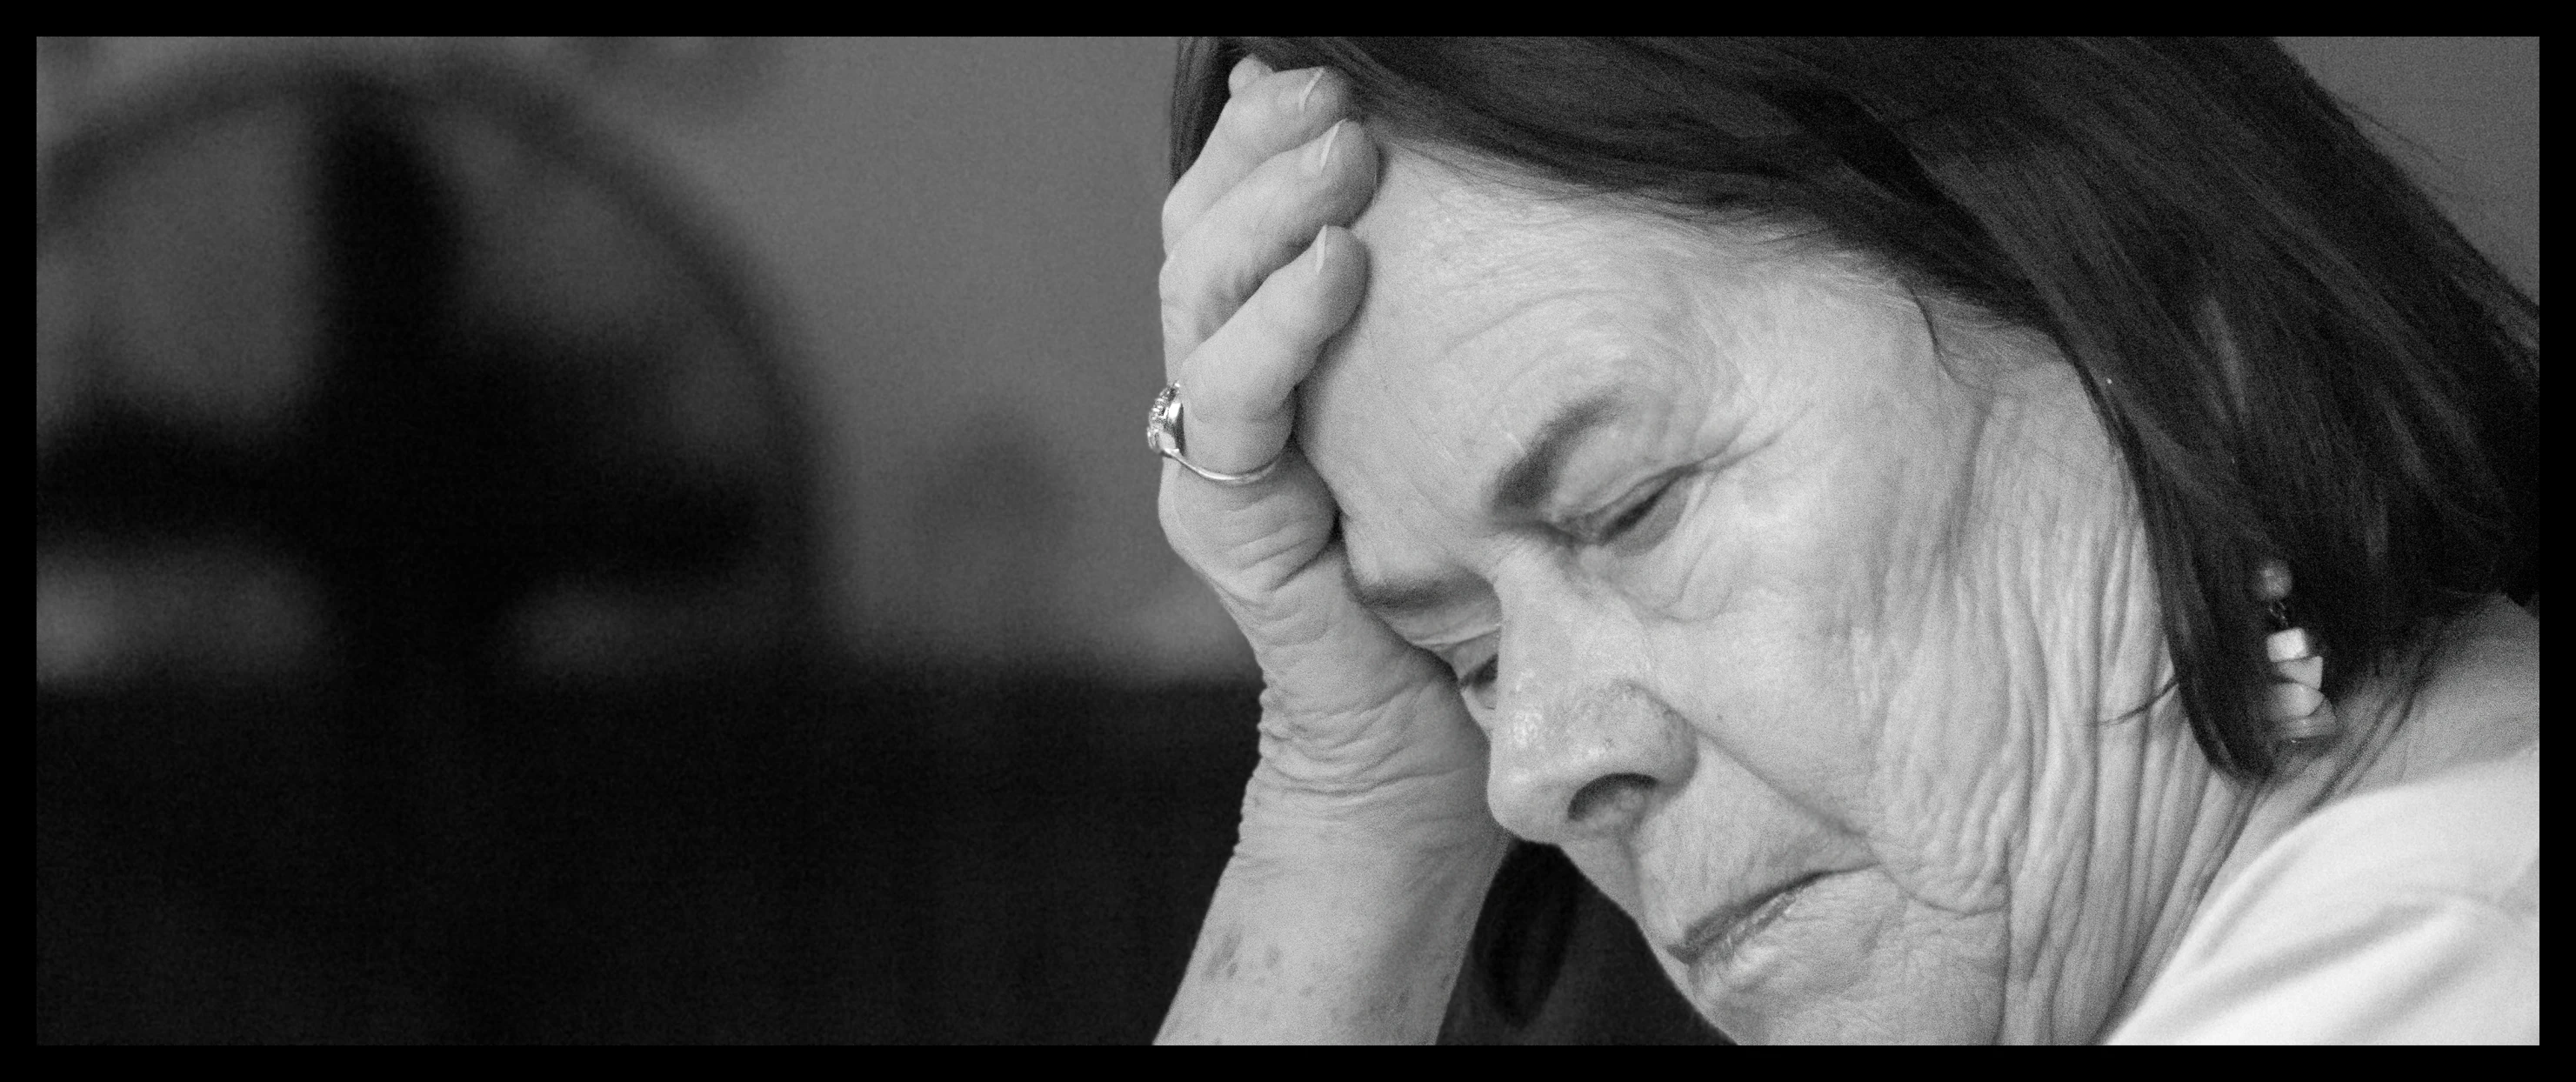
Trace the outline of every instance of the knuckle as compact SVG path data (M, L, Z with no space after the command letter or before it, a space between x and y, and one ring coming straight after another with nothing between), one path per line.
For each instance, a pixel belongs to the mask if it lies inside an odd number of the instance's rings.
M1180 304L1192 294L1190 288L1192 272L1178 252L1165 259L1158 271L1157 279L1158 291L1164 307L1168 310Z
M1218 309L1209 287L1201 276L1182 274L1165 284L1159 307L1162 325L1168 340L1194 342L1214 334L1223 324L1228 315Z

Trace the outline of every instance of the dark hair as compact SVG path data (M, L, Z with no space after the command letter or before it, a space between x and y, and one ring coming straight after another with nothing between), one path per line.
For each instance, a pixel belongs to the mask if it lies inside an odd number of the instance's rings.
M2134 483L2154 563L2178 693L2199 744L2217 768L2246 779L2270 776L2283 751L2264 719L2266 605L2254 594L2258 566L2278 557L2294 572L2296 617L2330 658L2328 694L2373 671L2417 677L2438 626L2499 589L2521 601L2537 593L2538 306L2481 255L2288 54L2268 39L1595 39L1259 38L1191 40L1183 44L1172 112L1174 177L1194 159L1226 102L1228 70L1247 52L1277 69L1324 65L1351 77L1362 113L1387 133L1465 152L1580 191L1638 195L1678 209L1799 222L1835 246L1874 258L1909 286L2048 335L2077 370Z

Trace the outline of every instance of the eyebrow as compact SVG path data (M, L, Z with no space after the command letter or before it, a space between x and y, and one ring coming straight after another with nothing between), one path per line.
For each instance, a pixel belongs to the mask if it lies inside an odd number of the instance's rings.
M1616 417L1618 403L1614 393L1603 392L1568 403L1545 421L1523 454L1500 474L1489 495L1489 505L1500 511L1534 512L1554 488L1573 447Z
M1550 416L1520 456L1501 472L1489 492L1488 505L1500 512L1533 513L1554 488L1573 447L1618 416L1616 393L1604 392L1570 402ZM1344 572L1356 599L1365 607L1384 614L1416 613L1438 607L1466 586L1465 576L1381 581L1363 577L1346 558Z

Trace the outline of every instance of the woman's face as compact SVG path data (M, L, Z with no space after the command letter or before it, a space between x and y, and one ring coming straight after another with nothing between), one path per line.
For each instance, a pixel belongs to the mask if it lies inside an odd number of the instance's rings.
M1515 834L1558 845L1637 920L1677 983L1712 1020L1740 1039L2086 1039L2101 1031L2154 938L2172 935L2195 869L2223 846L2209 771L2168 704L2144 712L2168 676L2141 533L2120 470L2069 369L2041 348L1944 324L1938 354L1924 309L1866 271L1592 201L1536 197L1397 152L1358 233L1371 255L1368 299L1304 393L1300 442L1336 495L1356 585L1397 631L1451 663L1492 746L1491 810Z

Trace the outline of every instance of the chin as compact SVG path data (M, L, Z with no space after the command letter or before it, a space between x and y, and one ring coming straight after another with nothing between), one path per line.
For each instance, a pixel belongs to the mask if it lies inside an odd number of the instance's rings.
M1998 1041L1999 1027L1995 1013L1974 1002L1979 996L1876 1004L1823 1003L1805 1004L1761 1004L1739 999L1695 1003L1703 1018L1739 1044L1989 1044Z
M1968 981L1959 986L1923 981L1926 974L1914 973L1898 987L1849 986L1827 995L1767 994L1685 988L1702 1017L1734 1041L1746 1044L1991 1044L2003 1038L2001 996L1979 986L1986 982Z

